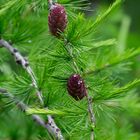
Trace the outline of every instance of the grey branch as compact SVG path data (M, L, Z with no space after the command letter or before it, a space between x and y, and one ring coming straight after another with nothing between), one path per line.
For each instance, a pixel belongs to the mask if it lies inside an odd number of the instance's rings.
M35 77L34 73L31 68L27 59L28 58L23 57L20 52L6 41L2 39L0 39L0 46L2 46L8 50L14 57L17 63L18 64L22 66L27 72L31 78L33 86L35 87L37 94L37 95L39 99L41 104L43 105L44 103L43 104L42 93L37 89L39 89L37 85L36 77Z
M17 63L23 67L29 75L31 78L34 88L36 89L37 95L39 99L42 106L44 106L44 103L41 91L39 89L37 83L36 78L32 69L31 68L27 59L21 55L21 53L6 41L2 39L0 39L0 46L1 46L7 49L14 57ZM64 139L62 135L60 130L55 123L52 117L48 115L47 118L48 116L48 123L49 121L48 125L44 124L44 127L48 129L48 131L52 133L53 132L55 134L56 138L62 140ZM36 119L36 116L35 117Z
M0 89L0 93L6 93L7 91L8 90L2 89Z
M95 120L96 122L95 117L93 110L92 103L92 98L87 94L88 108L89 115L91 123L92 130L91 131L91 140L94 140L95 137L94 134Z
M45 122L40 116L36 115L31 115L33 120L39 125L47 129L51 135L52 134L56 139L63 140L64 140L64 139L59 128L58 128L53 119L49 114L48 117L48 122ZM26 110L30 108L22 102L16 99L13 95L9 93L4 89L0 89L0 95L1 95L8 98L14 102L20 110L26 113Z

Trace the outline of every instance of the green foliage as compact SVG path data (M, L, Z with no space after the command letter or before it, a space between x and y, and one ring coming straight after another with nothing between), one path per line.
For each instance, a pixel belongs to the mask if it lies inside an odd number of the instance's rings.
M8 51L3 48L0 48L0 87L7 89L13 95L18 99L29 105L30 108L27 110L27 114L23 114L15 109L13 102L0 96L0 139L7 139L20 140L22 136L25 139L33 140L46 139L52 139L50 135L42 128L35 125L33 121L29 119L31 114L39 114L45 118L45 114L51 114L62 131L66 139L78 140L83 139L90 139L91 125L87 108L88 104L86 98L80 101L76 101L67 94L67 80L71 74L77 73L82 75L86 85L88 93L93 99L93 109L96 119L95 136L97 140L138 140L140 136L138 132L133 130L134 126L131 120L138 117L140 113L140 104L136 89L136 86L140 84L140 79L127 80L127 81L122 78L123 75L128 73L131 68L133 59L140 54L140 48L128 48L125 46L120 54L120 45L124 43L128 29L125 30L126 34L119 34L124 37L124 40L119 40L113 36L110 40L106 34L101 35L104 37L98 38L96 29L100 31L100 27L104 26L104 22L108 15L122 3L122 0L117 0L105 11L94 20L78 12L82 9L86 11L89 7L89 2L86 0L78 0L74 1L70 0L60 0L59 2L66 6L69 20L67 28L61 39L53 37L49 32L47 20L48 10L48 5L47 0L21 0L20 2L17 0L0 1L0 36L6 40L11 42L22 54L24 56L28 57L31 67L36 75L39 88L42 92L47 110L40 107L31 79L25 71L21 67L14 63L14 58L8 54ZM100 22L103 24L99 26ZM11 111L10 109L14 107Z

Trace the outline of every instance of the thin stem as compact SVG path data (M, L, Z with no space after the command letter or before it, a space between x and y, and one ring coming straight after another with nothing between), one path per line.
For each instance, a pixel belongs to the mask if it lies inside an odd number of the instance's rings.
M48 0L49 7L50 9L53 4L53 0Z
M0 89L0 93L7 93L7 90L4 89Z
M71 58L72 60L73 66L77 74L78 73L80 72L77 64L74 57L72 48L67 46L69 45L67 44L69 44L67 40L65 40L64 43L64 47L67 52Z
M53 119L49 114L48 117L48 122L45 122L40 116L36 115L31 115L32 119L39 125L47 129L51 135L52 134L54 137L55 135L55 138L60 140L64 140L64 139L59 128L58 128ZM13 95L9 93L4 89L0 89L0 95L2 95L8 98L13 101L20 110L26 113L26 110L30 108L27 106L27 105L20 101L16 99Z
M95 117L92 107L92 98L88 96L88 92L87 94L87 98L88 106L88 110L91 123L91 140L94 140L94 136L95 138L94 133L95 121ZM78 72L79 74L80 71L76 62L72 51L71 48L67 48L68 44L68 42L65 38L64 42L64 46L69 55L72 59L74 68L75 68L76 72Z
M95 136L94 135L95 121L96 123L95 116L93 110L93 106L92 108L93 105L92 104L93 102L91 97L87 94L88 110L91 123L91 140L94 140Z
M48 3L53 3L53 1L52 0L48 0Z

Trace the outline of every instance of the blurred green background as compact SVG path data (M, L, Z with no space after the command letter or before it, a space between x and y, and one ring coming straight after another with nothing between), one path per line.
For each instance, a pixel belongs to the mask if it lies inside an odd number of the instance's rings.
M106 37L110 38L114 37L118 38L118 47L120 47L120 51L123 51L124 49L125 48L140 47L140 0L125 0L122 6L120 7L111 14L103 24L102 22L101 30L100 28L98 33L97 31L98 36L102 38ZM124 83L129 81L135 78L140 78L140 56L135 57L137 58L133 58L133 62L131 66L131 70L129 72L122 76L123 78ZM111 4L115 1L113 0L90 0L91 3L92 1L92 9L95 9L92 13L96 14L94 15L98 14L99 9L105 9ZM133 123L135 127L134 129L138 132L140 132L140 118L136 118L135 120L132 120L132 124ZM137 89L137 91L139 94L140 96L140 85ZM92 15L90 12L88 13Z
M122 6L120 7L111 14L104 23L102 23L101 29L97 29L100 31L97 33L100 39L101 38L105 38L103 37L110 38L108 37L112 38L113 37L118 38L118 47L120 47L120 51L123 51L124 49L125 48L140 47L140 0L125 0ZM98 11L103 11L110 5L115 1L113 0L89 0L92 4L92 12L87 12L87 15L92 16L99 14ZM139 78L140 76L140 56L136 57L138 58L134 58L133 64L132 66L132 70L127 74L125 78L130 80L132 79L130 78L134 79L134 77Z

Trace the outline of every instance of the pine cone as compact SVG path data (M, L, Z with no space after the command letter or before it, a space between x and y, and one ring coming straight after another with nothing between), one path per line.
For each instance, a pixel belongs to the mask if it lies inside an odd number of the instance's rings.
M71 76L70 77L67 82L67 88L68 92L71 96L77 100L81 100L83 97L87 95L87 93L84 81L83 80L80 76L81 75L75 74Z
M52 4L50 8L50 12L48 17L48 21L49 29L52 34L53 35L59 37L61 32L65 32L64 31L67 25L67 15L65 9L62 5L55 3L53 4Z

